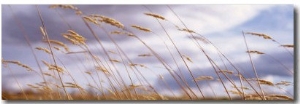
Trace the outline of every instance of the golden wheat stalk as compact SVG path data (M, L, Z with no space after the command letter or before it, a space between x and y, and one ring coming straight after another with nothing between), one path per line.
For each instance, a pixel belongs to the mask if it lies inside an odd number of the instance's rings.
M45 61L42 60L43 63L47 66L49 70L56 70L58 72L64 72L63 68L59 67L60 66L50 64Z
M282 81L275 84L276 85L281 85L288 86L292 83L288 81Z
M5 60L2 59L2 62L3 64L8 63L15 64L24 68L28 70L26 71L32 71L34 70L30 67L26 65L21 63L22 62L17 61Z
M83 36L72 30L68 30L69 33L73 35L71 35L69 36L73 38L78 41L80 42L78 43L84 44L86 40L87 39L83 37Z
M110 32L110 34L123 34L123 32L119 31L114 31Z
M65 84L64 87L74 88L78 88L82 90L83 90L83 88L77 84L69 82L65 82L66 86Z
M95 68L100 71L105 72L103 73L108 73L108 70L103 67L99 66L96 66Z
M90 71L86 71L85 73L91 75L92 73Z
M136 66L140 64L130 63L129 66Z
M150 29L139 26L135 25L130 26L139 30L147 32L151 32L151 30Z
M189 62L193 63L192 59L188 56L186 55L181 55L186 58L186 60L190 61Z
M54 46L53 48L57 50L58 51L61 49L59 48Z
M141 54L137 55L140 57L146 57L153 56L149 53L145 54Z
M143 13L146 15L151 16L155 18L162 19L160 20L164 20L166 19L162 16L157 14L151 13Z
M50 5L49 8L57 8L70 9L75 10L76 14L78 15L82 15L82 12L76 7L72 5Z
M274 98L272 97L279 98L289 100L293 100L293 98L291 98L285 95L281 95L276 94L272 95L268 95L269 98Z
M75 45L79 45L80 43L74 39L73 39L68 36L68 34L63 34L63 37L73 44Z
M120 22L112 18L106 17L107 16L98 15L100 16L96 16L100 18L100 20L98 21L106 23L119 28L123 29L124 27L124 25Z
M97 19L96 19L92 17L86 16L82 17L85 18L83 19L87 21L95 24L98 25Z
M269 85L269 86L273 86L275 85L271 82L266 80L260 79L258 80L260 84Z
M81 45L79 44L85 45L86 38L85 38L74 31L72 30L68 30L69 33L64 33L62 34L64 38L71 42L72 44L77 45Z
M126 32L125 34L128 36L132 36L130 37L136 36L132 33Z
M217 72L222 73L233 74L235 72L228 70L221 70Z
M111 59L108 61L119 63L120 61L115 59Z
M196 81L207 80L213 80L213 77L211 76L200 76L195 79Z
M68 49L67 45L60 41L56 40L45 40L43 41L47 42L60 46L64 48L66 52L69 52L69 47ZM58 48L57 50L59 50Z
M269 81L262 79L252 78L247 79L245 80L252 81L258 81L260 85L261 84L268 85L270 86L274 86L276 84L274 84L270 81Z
M294 45L288 44L286 45L281 45L282 47L293 48L294 48Z
M45 52L49 54L51 54L51 51L45 48L40 47L36 47L35 49L44 51Z
M129 66L138 66L142 67L147 68L145 65L141 64L130 63Z
M113 31L109 33L112 34L119 34L117 35L121 34L124 34L128 36L135 36L133 33L127 32L116 31Z
M245 52L250 53L262 54L266 54L265 53L258 51L254 50L250 50Z
M245 34L249 34L257 36L262 37L265 39L269 39L273 40L271 37L265 34L259 33L250 32L246 32Z
M181 29L180 28L177 30L182 31L184 31L190 33L197 33L193 31L194 30L186 29L187 28Z

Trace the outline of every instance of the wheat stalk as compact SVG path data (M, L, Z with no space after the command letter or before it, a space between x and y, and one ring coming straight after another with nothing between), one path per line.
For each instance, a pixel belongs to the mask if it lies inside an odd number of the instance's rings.
M2 62L3 64L8 63L15 64L24 68L28 70L26 71L32 71L34 70L30 67L24 64L23 64L19 61L3 60L2 58Z
M248 53L252 53L261 54L265 54L265 53L258 51L252 50L246 51Z
M270 39L274 41L271 37L265 34L260 33L248 32L244 33L246 34L250 34L256 36L263 37L265 39Z
M287 44L285 45L281 45L282 47L293 48L294 48L294 45Z
M162 16L157 14L151 13L143 13L146 15L151 16L155 18L162 19L160 20L164 20L166 19Z
M68 30L69 33L64 33L62 34L64 38L71 42L72 44L77 45L81 45L79 44L85 45L86 38L85 38L74 31L72 30Z
M50 40L44 40L45 42L49 42L55 44L64 48L66 52L69 52L69 47L68 49L67 45L60 41L56 40L52 40L48 39ZM58 48L57 50L59 50Z
M51 8L57 8L70 9L75 10L75 11L77 15L81 15L82 13L78 8L72 5L52 5L48 7Z
M227 70L220 70L217 72L222 73L233 74L233 71Z
M112 18L100 15L92 14L94 15L90 15L93 17L98 18L100 19L98 21L106 23L119 28L124 29L124 25L120 22Z
M45 61L42 60L43 63L47 66L49 70L56 70L58 72L64 72L63 68L59 67L60 66L50 64Z
M49 50L45 48L40 47L36 47L35 49L44 51L45 52L49 54L51 54L50 50Z
M140 57L146 57L153 56L149 53L145 54L141 54L137 55Z
M288 86L292 83L288 81L282 81L275 84L276 85L281 85Z
M207 80L211 80L215 79L211 76L200 76L195 79L196 81Z
M130 26L139 30L147 32L151 32L151 30L150 29L139 26L135 25Z
M100 24L96 21L98 20L92 17L86 16L82 17L84 18L84 20L88 21L97 25L98 25Z
M291 98L285 95L281 95L275 94L274 95L270 95L267 97L271 98L275 98L273 97L278 98L289 100L293 100L293 98Z
M197 33L193 31L194 30L186 29L187 28L182 29L178 28L179 31L184 31L190 33Z

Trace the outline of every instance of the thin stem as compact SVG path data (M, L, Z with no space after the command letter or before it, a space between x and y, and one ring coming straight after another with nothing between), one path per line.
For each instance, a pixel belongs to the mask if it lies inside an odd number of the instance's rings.
M55 67L57 67L57 63L54 57L54 53L53 53L51 45L49 39L46 29L42 16L39 9L37 5L36 4L36 8L38 12L40 21L41 21L43 29L44 29L44 33L46 34L44 34L46 37L46 39L48 43L48 46L50 49L51 54ZM60 82L66 95L68 100L71 100L71 98L68 94L62 80L62 78L59 72L57 70L58 77L59 75Z
M28 35L24 27L19 19L20 18L17 18L10 4L9 6L12 12L13 16L13 17L15 20L17 24L21 30L24 37L28 46L30 47L31 52L34 57L35 61L38 66L39 70L42 75L43 81L46 82L46 86L49 87L46 80L44 75L42 74L43 72L41 66L38 61L38 59L35 53L30 41L28 37ZM52 95L50 93L50 95L52 99Z
M264 92L261 87L260 83L259 82L259 78L254 64L252 60L252 58L249 52L248 55L249 56L253 71L254 71L257 81L257 83L260 89L263 96L262 99L265 100L266 100L266 98ZM244 32L242 32L244 40L247 50L248 52L249 50L249 48L247 43L246 40Z

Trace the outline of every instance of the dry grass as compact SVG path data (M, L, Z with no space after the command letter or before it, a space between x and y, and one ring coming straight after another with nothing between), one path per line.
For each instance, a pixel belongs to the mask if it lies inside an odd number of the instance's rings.
M16 61L6 60L2 59L2 64L7 65L5 64L11 63L9 64L14 64L24 68L28 70L26 71L32 71L33 69L27 65L20 63L22 62Z
M86 34L81 34L70 28L66 30L66 33L62 33L60 36L69 42L66 42L50 39L49 34L52 31L47 31L42 15L38 8L40 21L43 25L39 28L43 37L41 41L47 46L46 48L40 47L36 47L32 54L36 56L35 52L44 51L50 58L46 61L34 58L39 66L41 62L48 70L45 70L41 67L34 69L18 61L2 60L3 65L10 70L12 75L14 74L9 64L17 65L30 71L34 71L43 81L39 83L29 83L23 84L30 88L25 90L16 79L21 92L17 93L11 93L8 91L2 91L2 99L7 100L293 100L293 98L283 94L273 94L265 93L265 89L259 86L264 85L269 88L276 88L283 90L281 87L291 86L293 82L283 81L276 83L266 80L260 79L261 77L256 71L252 58L252 54L269 55L266 53L249 49L248 44L244 35L244 41L247 49L245 53L250 58L249 63L251 63L253 69L253 73L242 73L245 71L232 63L229 58L225 55L208 39L196 31L189 29L171 7L168 7L176 17L173 17L181 21L184 28L178 28L179 24L175 24L163 16L158 14L152 13L151 9L145 7L150 11L143 14L156 19L159 25L164 32L163 34L158 34L148 28L137 25L131 25L131 28L112 18L98 14L94 14L86 15L78 8L72 5L50 5L51 9L61 10L68 9L75 11L76 16L80 17L85 24L81 27L87 28L97 42L97 51L91 49L93 46L87 43L93 40L85 38ZM191 40L196 47L198 51L199 56L203 56L209 64L214 76L205 73L201 75L197 75L191 71L193 65L198 67L197 71L202 72L199 62L196 61L197 57L191 57L179 48L179 42L174 40L173 34L169 34L168 29L163 25L162 21L170 24L179 33L188 33ZM141 31L158 36L164 44L169 53L172 58L172 62L167 62L163 55L158 53L159 49L148 45L137 33ZM123 47L120 47L120 43L113 37L122 36L129 36L132 41L136 41L144 47L144 50L133 55L125 51ZM166 87L166 90L172 95L162 95L146 77L144 77L150 75L156 76L157 80L162 82L161 85ZM172 85L169 85L161 74L158 74L156 70L164 70L179 87L180 95L176 95ZM261 37L267 40L271 40L281 46L277 48L292 48L295 46L291 44L282 45L270 36L262 33L246 32L245 34ZM159 68L151 69L157 66L147 66L147 64L134 62L132 56L136 58L147 60L151 58L156 63L161 64ZM83 63L75 63L78 67L74 69L67 68L64 60L81 62ZM107 36L112 44L107 48L98 35L103 35ZM207 85L210 89L214 96L212 97L204 93L203 86ZM215 90L211 85L213 83L219 83L221 92ZM215 49L217 53L209 53L205 46L211 46ZM84 79L79 79L85 81L88 85L80 85L77 76ZM80 51L70 51L70 45L76 46ZM75 70L82 73L75 76L69 73ZM98 34L93 27L94 26L106 34ZM55 53L60 51L65 57L63 59ZM111 30L105 27L110 24L116 30ZM162 38L162 35L166 36L170 44L165 43L166 40ZM255 78L248 78L248 74L255 74ZM97 56L97 53L103 53L102 56ZM283 66L284 64L272 57ZM150 72L142 73L143 69ZM216 96L221 93L226 96ZM199 40L206 44L199 44ZM183 74L184 70L189 74ZM53 49L58 50L53 53ZM190 82L188 78L193 78ZM64 22L71 27L65 20ZM197 87L191 87L192 84ZM216 59L213 55L218 56ZM218 63L220 59L222 63ZM40 72L35 71L40 69Z

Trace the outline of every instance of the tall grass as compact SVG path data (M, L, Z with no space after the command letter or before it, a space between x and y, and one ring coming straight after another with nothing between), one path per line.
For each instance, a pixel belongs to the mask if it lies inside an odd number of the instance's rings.
M166 6L175 18L179 20L181 24L176 24L165 17L156 13L153 13L151 9L145 6L146 11L144 15L157 22L157 27L161 28L164 33L158 33L146 27L135 24L128 26L123 24L117 20L101 14L86 14L77 7L70 5L51 5L49 9L53 9L68 28L65 33L61 33L61 38L67 40L64 42L50 38L51 31L47 31L47 25L43 17L46 13L42 12L37 5L36 10L39 18L36 22L40 24L40 34L43 38L40 41L44 43L45 47L34 47L32 42L28 38L27 30L24 29L21 19L17 17L12 7L10 7L16 23L24 36L37 65L39 69L34 69L17 61L2 59L3 67L14 75L10 65L17 65L22 67L37 74L44 81L39 83L22 83L14 78L20 89L22 96L15 96L4 90L2 93L3 99L12 100L18 99L33 100L218 100L222 99L231 100L239 99L246 100L294 100L289 96L293 96L284 90L283 86L291 86L293 82L283 81L276 83L262 79L257 70L252 58L253 54L262 55L267 55L270 59L279 63L293 77L293 72L287 66L274 56L256 50L252 50L247 39L252 35L262 37L266 40L260 40L261 41L271 40L287 51L287 54L293 57L293 53L286 48L293 48L292 44L281 44L277 41L266 34L251 32L244 32L240 34L246 46L245 55L249 57L249 62L252 66L254 78L249 77L251 73L247 73L240 67L239 67L212 42L202 34L190 29L176 12L170 6ZM198 51L196 56L204 56L206 60L210 65L212 71L216 77L205 75L199 76L193 72L192 65L197 65L197 61L192 59L196 57L189 57L181 48L178 41L176 41L170 32L176 30L179 34L184 32L191 36L190 40ZM140 63L136 63L132 57L132 53L128 53L116 38L114 38L119 36L128 38L133 41L137 41L139 45L144 47L146 53L136 54L137 57L146 60L153 60L161 66L160 69L165 71L179 88L180 94L174 94L179 91L173 89L161 74L157 73L156 69L152 69L154 66L147 67L147 65ZM82 35L72 28L72 25L58 12L68 9L75 11L74 17L79 17L84 24L81 28L86 28L89 33ZM160 49L152 46L142 36L144 33L158 37L167 50L164 54L160 54ZM147 76L155 76L162 86L165 86L170 95L161 94L159 90L155 86ZM277 93L271 94L265 92L265 87L279 89L285 94ZM77 68L67 68L64 60L71 62L81 62L76 64ZM111 43L108 48L99 35L105 35ZM85 39L86 34L92 35L96 42L96 46L89 43L93 40ZM44 55L48 57L48 60L42 60L36 53L45 53ZM220 83L223 87L217 88L212 87L213 81ZM208 86L212 94L209 95L204 92L204 86ZM217 53L211 53L204 47L211 46ZM70 46L79 48L82 51L74 51ZM85 80L88 85L80 85L81 80ZM30 89L26 90L20 84L27 85ZM164 55L169 55L172 59L166 59ZM152 73L145 73L141 70L148 70ZM80 74L72 74L76 69ZM196 87L192 87L189 78ZM75 89L76 93L71 92L70 89ZM104 34L96 32L100 29ZM78 76L84 78L79 81ZM225 96L217 96L222 93ZM111 28L116 29L111 32ZM196 71L203 72L201 69ZM167 25L173 28L167 28ZM97 51L93 50L95 46ZM219 92L220 89L225 92ZM65 56L62 59L61 55Z

